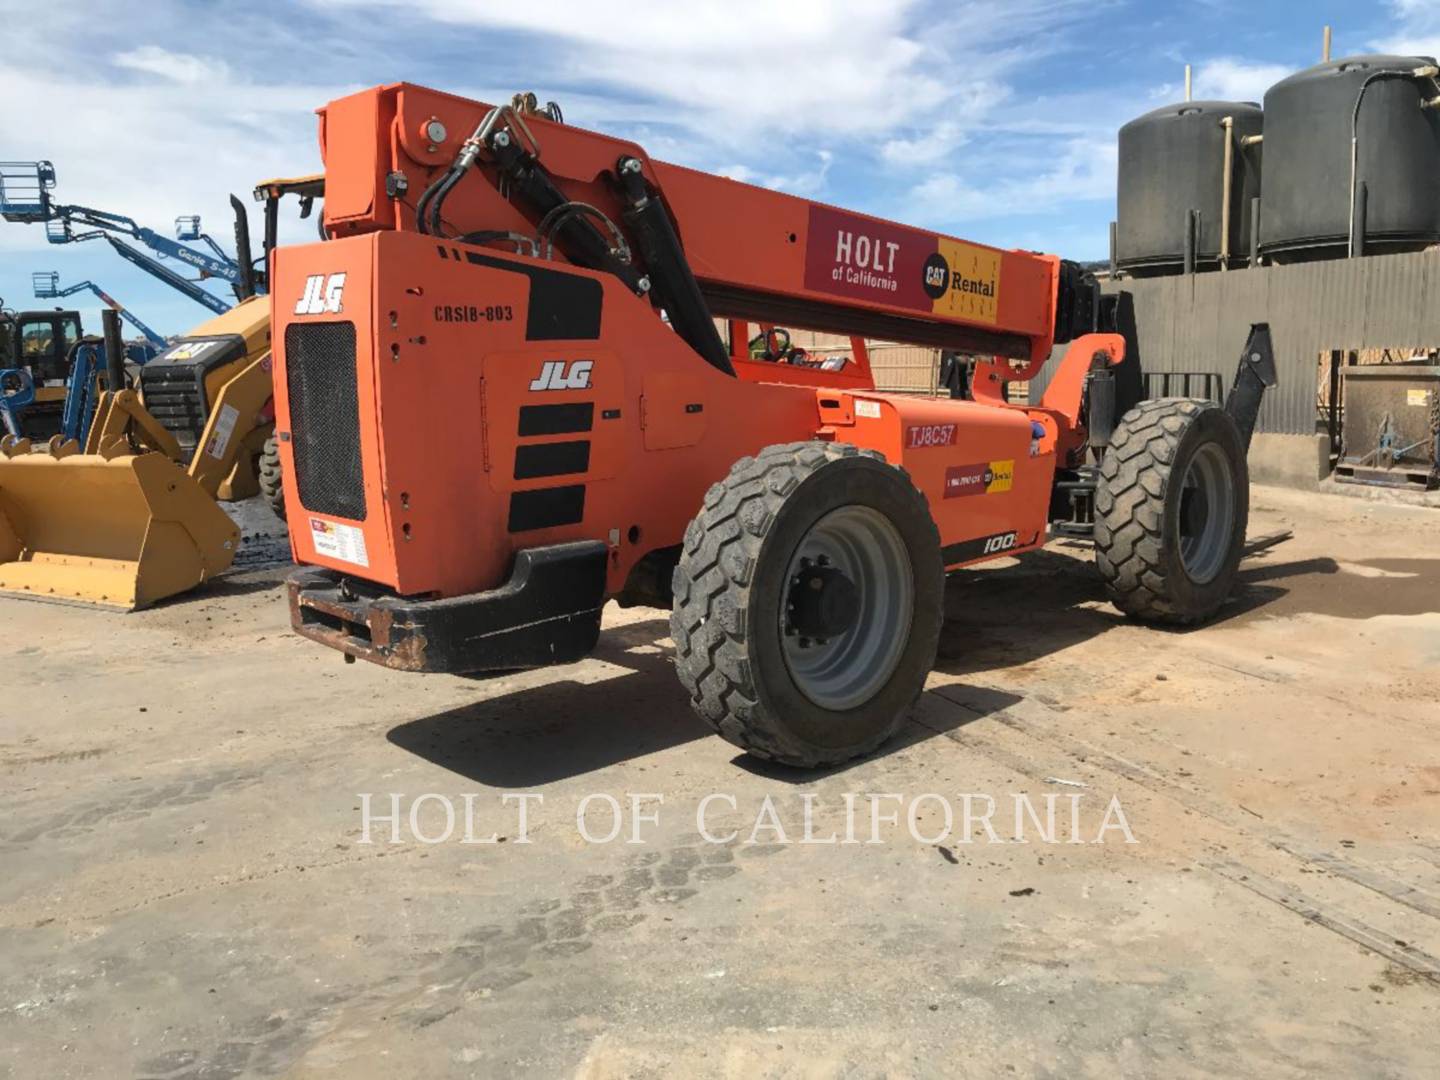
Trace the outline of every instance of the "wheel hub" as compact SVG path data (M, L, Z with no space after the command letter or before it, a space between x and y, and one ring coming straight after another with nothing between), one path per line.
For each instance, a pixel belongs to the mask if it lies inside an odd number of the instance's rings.
M1233 480L1226 460L1215 442L1201 447L1185 470L1178 510L1177 533L1182 564L1187 575L1198 584L1204 584L1214 579L1223 567L1229 550L1234 522L1233 495Z
M846 631L854 625L859 614L860 598L856 585L844 572L830 565L827 557L822 555L816 560L802 559L800 572L793 576L787 604L789 619L789 632L807 641L814 640L819 644Z
M907 640L914 604L914 586L909 554L895 526L880 511L864 505L848 505L835 509L814 523L801 540L787 566L784 590L777 605L783 654L795 687L816 706L837 711L855 708L872 698L893 674Z

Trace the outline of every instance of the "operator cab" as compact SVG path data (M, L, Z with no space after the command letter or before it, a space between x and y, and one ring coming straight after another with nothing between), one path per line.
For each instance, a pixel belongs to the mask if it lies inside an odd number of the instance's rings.
M4 344L15 351L6 357L0 367L24 367L29 369L38 383L65 379L68 372L67 357L70 349L82 336L79 315L73 311L22 311L14 316L13 330L4 336L11 340Z

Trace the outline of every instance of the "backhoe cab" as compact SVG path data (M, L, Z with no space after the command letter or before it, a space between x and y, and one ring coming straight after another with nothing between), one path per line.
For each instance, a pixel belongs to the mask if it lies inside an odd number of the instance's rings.
M1190 400L1128 401L1133 363L1091 276L1056 257L991 248L656 161L636 144L571 127L524 95L498 107L402 83L340 98L320 112L327 181L323 242L280 248L273 259L277 437L297 572L290 582L292 621L300 635L396 670L474 672L575 661L595 645L605 600L671 606L677 671L696 711L726 739L759 756L803 766L842 761L880 745L920 693L936 653L946 570L1041 547L1057 520L1096 540L1098 565L1119 606L1141 618L1182 623L1210 616L1229 592L1242 546L1249 495L1244 450L1266 380L1267 335L1252 338L1229 410ZM969 399L877 393L864 339L885 338L977 357ZM797 352L777 325L851 335L854 359L828 369ZM1004 385L1033 377L1058 343L1070 346L1040 404L1009 404Z
M0 422L0 434L41 435L58 430L66 392L65 384L71 351L83 336L79 311L58 309L11 312L0 304Z

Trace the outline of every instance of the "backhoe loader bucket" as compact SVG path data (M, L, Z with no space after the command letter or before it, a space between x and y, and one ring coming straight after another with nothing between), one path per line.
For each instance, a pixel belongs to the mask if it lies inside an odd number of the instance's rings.
M193 588L231 566L239 540L239 529L204 489L164 454L153 452L112 457L64 452L58 447L50 453L22 453L0 458L0 591L41 599L85 602L126 610L137 609Z

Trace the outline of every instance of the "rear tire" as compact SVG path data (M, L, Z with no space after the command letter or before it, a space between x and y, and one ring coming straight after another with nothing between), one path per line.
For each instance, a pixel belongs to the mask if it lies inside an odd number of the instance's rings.
M1113 603L1126 614L1145 621L1188 625L1212 616L1231 592L1244 544L1248 515L1249 485L1244 442L1232 418L1219 407L1189 399L1159 399L1141 403L1121 418L1102 461L1096 495L1095 560Z
M938 533L924 499L903 470L887 465L879 454L843 444L804 442L770 447L735 464L726 478L707 491L701 512L689 525L673 580L675 602L671 622L678 674L697 713L729 742L758 757L802 768L835 764L874 750L892 734L921 692L936 653L943 612L944 573Z
M265 442L259 459L257 472L260 491L266 502L281 521L286 521L286 516L281 469L277 438L273 433Z

